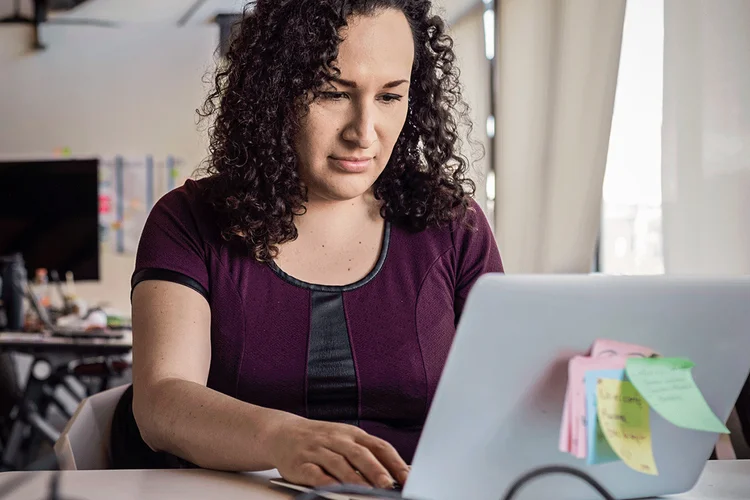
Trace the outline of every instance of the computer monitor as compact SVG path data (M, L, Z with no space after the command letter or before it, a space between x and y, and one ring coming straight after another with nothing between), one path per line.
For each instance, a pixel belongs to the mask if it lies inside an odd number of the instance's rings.
M33 277L36 269L45 268L50 272L55 270L62 276L71 270L76 280L99 280L100 274L98 203L98 159L65 159L61 160L26 161L0 161L0 255L22 254L29 277Z

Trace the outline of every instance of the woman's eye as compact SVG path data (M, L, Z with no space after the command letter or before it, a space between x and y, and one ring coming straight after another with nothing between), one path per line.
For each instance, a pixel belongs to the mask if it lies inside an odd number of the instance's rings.
M402 100L402 96L394 94L386 94L382 96L381 95L381 99L384 103L388 103L386 104L397 102Z
M348 96L345 93L341 92L322 92L321 94L323 98L327 99L328 100L333 100L335 101L344 99Z

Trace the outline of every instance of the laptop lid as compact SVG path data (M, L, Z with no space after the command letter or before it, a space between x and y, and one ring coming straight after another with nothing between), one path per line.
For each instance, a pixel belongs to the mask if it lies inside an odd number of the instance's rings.
M686 357L694 362L693 376L714 413L725 422L750 371L750 278L625 277L603 276L519 276L492 274L483 276L471 291L416 452L403 496L412 499L439 500L497 500L518 477L536 468L549 465L568 465L589 473L617 498L634 498L683 492L694 486L717 440L718 434L683 429L670 424L652 410L650 416L654 457L660 473L654 477L631 470L622 462L588 466L584 461L557 450L570 357L587 353L595 339L606 338L647 346L665 356ZM514 499L598 500L602 497L577 477L552 475L535 479L522 488Z

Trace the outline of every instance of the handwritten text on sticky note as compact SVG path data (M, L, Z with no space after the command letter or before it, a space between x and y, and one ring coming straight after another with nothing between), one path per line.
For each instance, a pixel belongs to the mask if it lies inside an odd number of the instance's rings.
M611 379L599 379L597 386L597 414L601 428L611 447L627 466L639 472L656 476L658 472L653 456L648 404L630 382Z
M722 433L729 433L728 429L716 416L706 402L700 390L695 384L691 370L694 364L689 360L682 358L632 358L627 361L626 372L629 379L653 409L668 421L677 426L695 430Z
M585 379L586 401L586 419L587 449L586 462L590 465L606 463L620 460L620 457L612 449L601 428L597 414L597 388L599 379L608 379L623 380L625 377L625 369L618 370L594 370L586 372Z

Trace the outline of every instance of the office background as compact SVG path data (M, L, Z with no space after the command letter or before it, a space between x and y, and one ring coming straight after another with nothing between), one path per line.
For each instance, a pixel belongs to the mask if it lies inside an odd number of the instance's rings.
M570 0L438 0L435 6L449 21L474 126L472 137L486 152L476 159L473 176L478 185L477 199L492 222L508 273L745 274L750 270L750 172L750 67L745 60L750 44L750 4L744 0ZM34 17L33 0L0 0L0 82L0 161L98 158L103 173L121 158L133 172L144 172L150 160L155 168L152 193L157 197L189 177L207 155L205 129L197 126L195 111L205 96L226 21L242 12L243 0L49 0L50 10L34 38L30 24L13 19ZM149 208L146 202L129 223L136 229L122 249L102 237L98 279L76 283L77 294L127 314L138 224ZM106 226L122 224L109 210Z
M748 68L734 64L749 45L744 25L750 15L743 0L713 2L665 0L547 2L444 0L435 3L451 23L477 141L485 147L486 155L476 162L477 197L493 220L510 272L580 272L592 265L604 272L628 274L672 272L746 272L750 266L746 192L750 182L743 139L748 139ZM170 156L180 159L174 181L181 184L206 156L205 133L196 127L195 112L206 92L206 77L214 65L221 20L241 12L242 0L84 1L57 0L38 34L45 50L32 49L28 24L0 24L0 159L98 156L110 161L117 155L161 161ZM125 310L129 305L126 284L134 259L106 248L102 253L101 281L82 284L81 293L95 295ZM0 17L33 16L32 0L1 0ZM513 132L528 138L518 145ZM540 248L548 248L551 255L536 255ZM595 43L597 51L580 50ZM598 191L603 176L603 197Z

